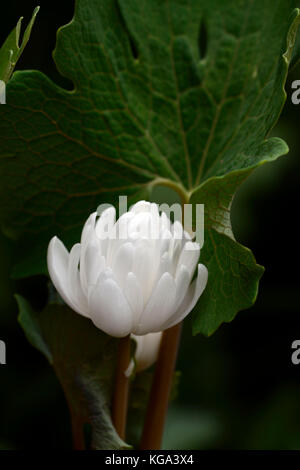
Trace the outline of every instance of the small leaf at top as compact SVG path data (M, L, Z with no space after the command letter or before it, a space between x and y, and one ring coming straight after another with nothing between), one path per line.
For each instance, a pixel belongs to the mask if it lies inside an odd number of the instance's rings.
M34 11L31 19L24 33L23 38L20 45L20 39L21 25L23 17L20 18L16 26L6 39L0 50L0 80L1 80L7 83L11 77L15 66L23 51L26 45L29 40L31 32L35 19L40 8L41 7L37 6Z

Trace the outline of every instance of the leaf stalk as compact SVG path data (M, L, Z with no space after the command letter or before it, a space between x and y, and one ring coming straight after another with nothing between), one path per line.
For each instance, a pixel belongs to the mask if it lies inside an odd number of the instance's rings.
M180 323L165 331L163 335L158 360L157 362L149 399L140 446L141 450L157 450L161 448L162 440L172 383L180 340L182 323Z

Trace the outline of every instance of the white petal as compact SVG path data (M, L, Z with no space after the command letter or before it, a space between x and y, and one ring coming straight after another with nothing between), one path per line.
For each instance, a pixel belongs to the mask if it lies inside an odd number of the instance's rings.
M166 230L170 231L171 227L171 222L166 213L162 211L161 215L160 216L160 223L161 229L162 231Z
M170 272L168 273L172 274L172 261L167 251L161 256L160 261L160 263L158 268L157 273L155 280L155 282L159 282L158 281L165 272Z
M176 285L176 304L179 308L187 292L190 282L190 274L188 270L185 266L181 265L178 271L175 279Z
M175 281L169 273L164 273L158 282L141 316L137 329L133 331L135 334L142 335L152 332L156 332L162 330L162 325L167 321L174 311L176 299L176 288Z
M172 227L172 231L173 237L177 240L182 240L184 235L184 231L181 222L177 221L175 221Z
M123 294L116 281L112 279L107 279L103 282L98 282L96 286L90 291L89 300L90 317L95 325L109 335L117 337L125 337L131 332L133 319L132 312Z
M193 240L192 239L191 235L190 234L190 233L185 230L184 231L184 240L189 241Z
M125 244L131 241L129 235L130 231L129 226L130 222L134 215L130 213L124 213L121 217L115 224L113 230L110 234L110 237L107 242L107 246L106 255L107 265L113 267L116 254L121 247Z
M198 262L200 253L200 247L197 243L188 241L189 242L186 242L182 251L179 257L176 275L181 265L185 265L189 272L191 277L192 277Z
M151 214L147 212L140 212L134 215L134 216L130 221L128 227L129 231L129 235L131 233L138 233L140 238L144 237L149 238L150 232Z
M132 271L134 253L134 249L132 243L125 243L119 247L114 257L112 265L112 269L114 273L116 279L119 285L122 289L125 283L128 273Z
M85 251L83 255L80 259L80 271L85 270L84 279L85 277L88 286L96 284L98 278L100 273L105 269L105 260L104 256L102 256L98 245L91 244L87 246Z
M158 219L158 223L160 219L159 211L159 208L157 204L155 203L151 203L151 213L153 217Z
M149 212L151 208L151 203L143 200L136 203L130 208L130 212L132 212L136 214L140 212Z
M139 204L138 204L132 209L134 216L129 225L130 229L130 233L138 233L140 236L140 238L145 237L152 240L156 240L159 238L160 230L160 218L157 204L143 201Z
M207 268L202 264L198 264L198 273L197 277L190 286L183 301L181 305L176 312L164 325L164 329L169 328L182 321L193 309L204 290L206 286L208 277L208 273Z
M48 268L50 277L55 287L62 298L72 309L78 313L83 314L79 309L71 295L70 295L68 279L68 274L69 254L63 243L56 237L53 237L50 242L48 247L47 260Z
M166 230L164 230L164 231L160 233L160 237L158 241L158 257L161 258L164 254L165 252L169 252L170 242L171 244L172 239L172 235L170 231Z
M80 280L83 291L87 296L88 288L88 268L86 265L87 261L86 254L88 247L92 245L98 248L99 254L101 253L101 247L100 242L96 234L95 230L95 226L97 213L95 212L91 214L84 226L81 237L80 267Z
M112 229L113 229L115 222L116 216L116 212L115 208L112 206L103 211L103 212L98 220L96 224L95 229L97 235L100 240L107 240L109 237Z
M170 243L169 250L170 256L172 257L174 265L177 265L180 253L184 244L184 233L182 225L179 221L175 221L172 227L172 242Z
M129 224L132 219L133 219L134 215L133 213L127 212L126 212L118 219L115 225L116 225L116 235L118 239L127 241L129 238Z
M144 305L148 300L152 290L153 282L154 282L156 273L154 271L153 266L154 262L153 257L153 250L151 250L151 243L147 240L140 240L137 245L135 250L134 257L132 272L135 274L142 289Z
M140 285L134 273L129 272L127 276L125 285L124 289L124 293L130 306L133 313L134 321L134 326L137 324L144 307L143 301L143 297Z
M96 282L96 285L98 285L109 279L113 279L115 282L115 278L112 270L110 267L106 267L99 275L99 276ZM90 297L91 293L95 287L95 285L90 285L89 287L88 296L88 300Z
M79 243L73 246L70 253L69 257L68 270L68 276L69 291L72 299L78 309L84 316L88 316L88 310L87 299L82 289L80 281L80 277L78 268L80 256L81 246Z
M81 243L82 245L86 243L89 238L92 229L93 231L95 227L96 216L97 218L97 212L95 212L91 214L87 220L83 228L81 236Z

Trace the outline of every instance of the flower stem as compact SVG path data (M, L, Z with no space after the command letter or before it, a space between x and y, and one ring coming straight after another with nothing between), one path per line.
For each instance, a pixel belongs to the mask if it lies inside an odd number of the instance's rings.
M151 450L160 449L162 441L165 422L172 382L180 339L181 327L181 323L165 331L162 338L159 356L156 367L150 394L142 436L140 445L140 449L145 450Z
M118 355L118 359L115 380L115 386L112 407L112 420L119 437L124 440L125 438L129 391L129 379L125 376L125 372L130 362L130 334L124 338L121 338L119 342Z

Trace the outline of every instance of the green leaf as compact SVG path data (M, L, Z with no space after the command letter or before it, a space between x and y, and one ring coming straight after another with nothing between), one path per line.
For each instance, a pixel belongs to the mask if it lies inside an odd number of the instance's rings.
M29 40L31 32L35 19L40 7L36 7L34 11L31 19L24 33L23 38L20 45L20 38L21 26L23 17L20 18L16 26L6 39L0 50L0 80L1 80L7 83L12 75L14 68L24 49L26 45Z
M244 247L225 235L213 230L206 232L205 250L202 253L202 261L208 269L210 279L204 292L194 310L193 315L193 333L195 334L200 332L206 335L210 335L224 322L229 322L235 317L236 313L249 307L253 304L256 299L258 288L258 282L264 271L263 267L256 264L254 257L250 250Z
M208 268L209 276L209 282L204 292L193 311L193 334L200 333L210 335L224 322L230 322L238 312L251 306L256 300L259 280L263 273L263 267L256 264L254 257L250 250L242 246L234 240L230 218L230 208L233 196L240 185L253 170L263 164L275 160L278 156L287 153L288 149L285 143L277 138L266 140L252 159L252 165L244 169L233 171L226 175L208 179L193 193L190 200L191 204L205 203L205 239L204 246L201 252L201 262Z
M291 31L290 42L290 52L291 54L289 58L290 62L290 69L294 69L294 67L296 67L299 62L300 58L300 34L297 22L295 25L294 31Z
M73 312L66 307L61 305L51 304L41 313L34 312L26 300L17 295L20 314L19 321L30 343L43 353L53 366L62 386L70 409L73 425L77 427L80 434L85 424L89 424L92 429L91 448L96 449L121 449L130 448L118 436L112 424L109 409L117 352L118 340L108 336L95 327L91 321Z
M223 321L230 321L239 309L251 305L255 297L261 270L247 250L233 240L229 212L231 200L238 186L257 165L273 160L287 151L286 145L278 139L265 139L279 116L285 100L284 86L299 21L299 10L292 10L298 3L293 0L240 0L152 0L77 0L74 19L59 30L54 58L59 72L74 83L72 92L60 88L39 71L16 72L7 87L9 102L4 111L0 106L0 214L5 232L19 239L19 261L14 270L15 278L46 271L46 245L55 233L69 246L79 239L81 227L88 215L102 202L117 204L119 194L128 194L129 202L148 197L152 187L160 183L177 189L194 203L204 203L206 207L206 241L202 253L202 261L209 263L209 278L207 292L196 309L194 330L210 334ZM215 304L206 315L203 310L210 301ZM240 287L235 273L243 279L248 275L248 282L241 281ZM231 300L224 311L224 300L231 296ZM220 292L213 292L213 286L220 286Z

